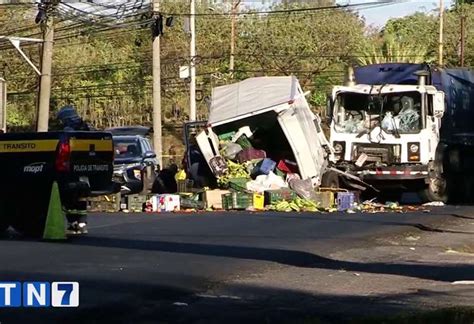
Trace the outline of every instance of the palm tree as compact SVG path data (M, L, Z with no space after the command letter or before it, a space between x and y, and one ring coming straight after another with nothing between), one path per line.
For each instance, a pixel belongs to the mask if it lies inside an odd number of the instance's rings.
M417 63L430 62L435 60L435 58L425 44L421 44L396 41L394 37L390 36L385 36L382 41L372 41L370 46L362 51L362 55L357 58L357 62L359 65L363 65L385 63Z

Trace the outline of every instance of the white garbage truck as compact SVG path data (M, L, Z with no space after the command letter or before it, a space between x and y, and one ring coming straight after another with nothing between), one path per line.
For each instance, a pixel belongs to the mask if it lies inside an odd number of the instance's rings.
M443 69L430 67L426 64L388 63L370 65L349 69L345 85L334 87L328 101L328 113L330 125L330 142L334 150L337 168L357 176L362 180L381 190L381 195L387 200L399 199L403 191L417 191L425 201L447 201L456 177L464 172L463 166L467 166L474 157L470 144L466 139L470 139L469 134L474 134L474 73L467 69Z

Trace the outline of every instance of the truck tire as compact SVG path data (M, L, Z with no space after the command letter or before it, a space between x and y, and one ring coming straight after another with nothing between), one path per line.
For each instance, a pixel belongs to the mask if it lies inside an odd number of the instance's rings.
M9 228L9 222L5 217L4 219L2 215L2 218L0 220L0 235L4 232Z
M423 202L428 202L439 201L444 203L448 203L448 181L446 177L446 173L449 168L449 163L445 160L449 155L447 155L445 146L438 146L436 153L436 158L434 162L430 162L428 170L428 183L418 194L420 198Z
M439 201L444 203L448 203L448 189L447 180L441 176L436 178L430 178L428 185L424 189L419 192L420 199L424 202L428 202Z
M16 231L28 237L40 238L43 234L48 210L49 194L45 190L39 191L35 193L24 193L24 195L28 197L29 201L27 205L21 201L13 201L15 207L10 211L12 212L11 225Z
M9 213L7 209L6 204L4 201L0 201L0 234L7 230L10 224L9 217Z
M321 182L321 187L324 188L332 188L336 189L340 187L339 178L339 174L333 171L327 171L322 175Z

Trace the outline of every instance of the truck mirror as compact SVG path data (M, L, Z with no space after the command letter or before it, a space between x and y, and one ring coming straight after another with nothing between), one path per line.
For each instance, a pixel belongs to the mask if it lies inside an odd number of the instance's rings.
M333 113L333 107L334 103L331 94L328 94L326 98L326 120L329 125L332 121Z
M442 118L444 114L445 108L445 102L444 98L445 96L444 92L440 91L437 91L433 96L433 111L434 117L438 118Z
M156 158L156 154L154 152L150 151L148 153L147 151L144 155L144 159L149 159Z

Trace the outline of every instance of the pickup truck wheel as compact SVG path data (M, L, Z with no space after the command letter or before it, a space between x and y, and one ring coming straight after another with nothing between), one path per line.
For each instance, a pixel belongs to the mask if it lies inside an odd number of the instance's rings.
M322 176L321 183L321 187L324 188L332 188L336 189L340 187L339 178L339 174L333 171L326 171Z
M6 230L9 226L9 216L7 210L6 205L4 201L0 201L0 234Z
M19 202L14 203L15 208L12 210L11 225L15 230L24 235L30 237L41 237L44 231L49 200L49 194L39 192L34 194L27 194L30 203L26 204Z
M37 213L33 213L28 217L18 217L18 219L12 222L12 227L18 232L26 236L38 238L43 234L44 230L45 220L45 216L44 218Z
M9 226L9 224L8 220L4 219L0 219L0 234L7 230Z

